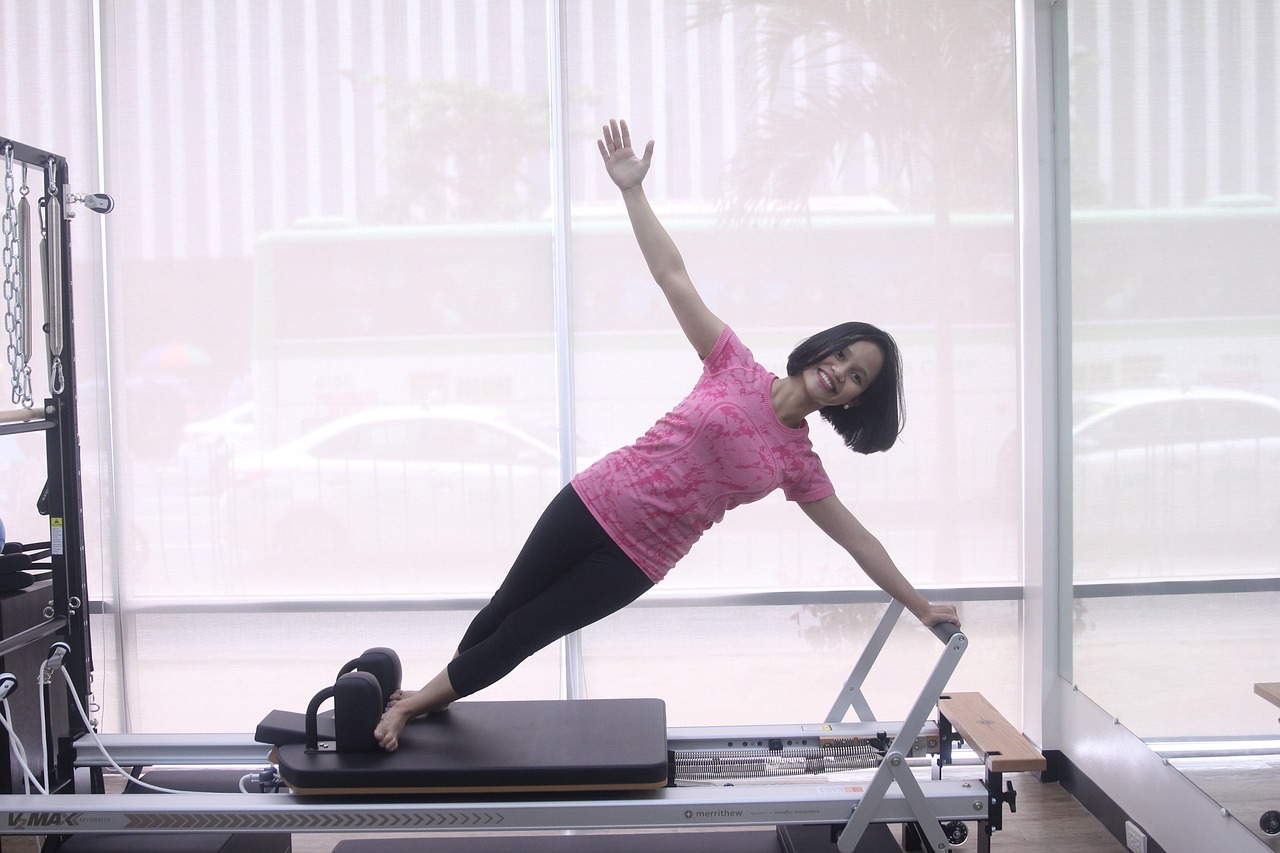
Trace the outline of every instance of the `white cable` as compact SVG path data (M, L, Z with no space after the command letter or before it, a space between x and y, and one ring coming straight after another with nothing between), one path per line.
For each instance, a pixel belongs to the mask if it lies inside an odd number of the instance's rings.
M29 767L29 761L22 740L12 729L12 717L10 705L6 697L3 703L3 720L7 723L6 728L10 735L11 747L23 771L24 793L29 795L31 791L31 786L34 776ZM38 782L37 789L41 790Z
M110 755L89 720L88 716L80 699L76 692L74 683L65 668L60 668L62 673L68 685L70 694L85 725L87 733L103 755L115 770L129 780L145 788L162 793L184 794L207 793L219 793L226 794L226 792L209 792L187 791L166 788L148 783L132 775L123 769Z
M169 789L147 783L125 771L109 754L90 721L69 674L63 667L59 669L68 685L69 691L89 735L102 754L116 771L128 779L143 787L163 793L190 794L194 792Z
M39 793L46 794L48 789L42 786L31 771L23 745L21 740L12 728L9 702L7 698L0 703L3 709L0 713L0 723L9 734L11 747L23 772L25 793L30 794L30 786L34 785Z
M39 727L42 756L42 770L44 782L41 792L48 793L50 789L49 768L48 739L46 738L47 726L46 691L43 686L50 684L50 674L46 673L46 665L42 663L36 681L37 691L39 695L40 729Z

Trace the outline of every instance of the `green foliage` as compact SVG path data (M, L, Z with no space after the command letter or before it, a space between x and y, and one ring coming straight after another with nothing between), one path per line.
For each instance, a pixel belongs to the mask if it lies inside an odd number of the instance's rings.
M519 221L540 216L550 204L547 170L548 106L545 98L482 87L460 79L405 82L384 81L388 124L388 164L390 174L420 176L415 183L394 183L377 218L385 221L431 222Z
M745 40L742 67L760 68L753 99L768 105L758 125L742 141L732 167L726 203L731 213L747 216L780 211L805 212L811 195L838 194L845 172L872 152L879 174L879 185L868 190L909 209L931 210L946 219L957 197L972 206L998 205L1007 199L1015 180L1011 99L1011 15L1008 0L808 0L747 3L707 2L694 17L698 25L708 25L732 10L737 17L749 9L758 38ZM834 85L824 71L832 61L861 66L855 82Z

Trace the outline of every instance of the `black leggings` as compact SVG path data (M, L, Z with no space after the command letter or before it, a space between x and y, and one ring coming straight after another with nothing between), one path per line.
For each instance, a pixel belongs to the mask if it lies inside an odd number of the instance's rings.
M447 667L452 688L460 696L468 696L500 680L532 654L559 639L626 606L655 585L602 528L571 486L565 486L548 506L530 534L503 583L486 606L475 616L459 645L459 654Z

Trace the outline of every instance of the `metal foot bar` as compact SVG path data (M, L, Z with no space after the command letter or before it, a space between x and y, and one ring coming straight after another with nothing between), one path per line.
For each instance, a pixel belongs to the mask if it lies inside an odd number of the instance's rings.
M876 629L858 659L846 682L826 718L827 723L836 723L842 721L850 708L854 710L859 720L866 722L875 721L875 717L862 691L863 684L884 646L904 608L903 604L896 600L891 600Z
M910 805L914 819L919 825L931 848L936 851L948 851L950 846L941 829L941 819L922 792L919 783L912 774L906 759L928 716L947 684L967 646L967 638L955 625L942 625L932 629L947 645L888 750L884 761L876 771L863 799L841 833L837 845L841 853L852 853L870 823L877 818L877 813L889 792L890 784L896 781L901 794ZM982 814L970 814L967 819L986 818L985 800Z

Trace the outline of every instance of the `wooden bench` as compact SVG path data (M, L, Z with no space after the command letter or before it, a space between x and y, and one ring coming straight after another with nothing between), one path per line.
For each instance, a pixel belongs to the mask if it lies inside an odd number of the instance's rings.
M1256 683L1254 686L1255 693L1280 708L1280 682L1274 682L1272 683Z
M994 773L1033 771L1044 771L1047 766L1046 759L1028 738L1016 729L978 692L949 693L940 697L937 704L939 712L967 744L984 762L988 770Z

